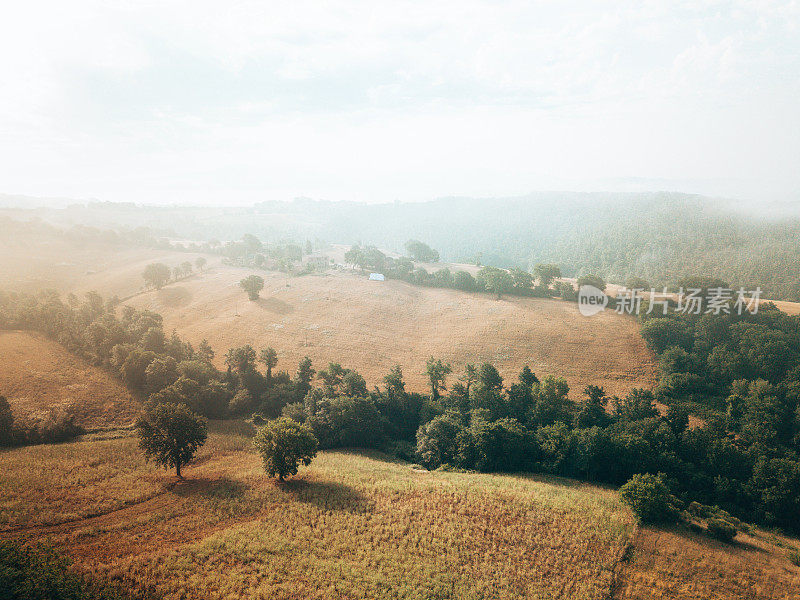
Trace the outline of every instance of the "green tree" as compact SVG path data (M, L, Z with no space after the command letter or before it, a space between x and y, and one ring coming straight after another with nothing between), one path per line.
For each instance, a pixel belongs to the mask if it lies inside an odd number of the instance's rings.
M170 404L149 404L136 423L136 428L139 438L139 446L148 460L152 460L165 468L175 468L177 477L182 478L181 467L187 464L207 439L207 421L193 412L183 404Z
M259 252L263 249L263 245L261 241L255 236L249 233L242 236L242 241L248 251L252 253Z
M309 427L285 417L281 417L268 423L257 432L254 441L254 446L262 458L265 470L270 477L278 476L279 481L283 481L286 477L296 475L300 464L308 466L316 455L318 446L318 441Z
M444 464L456 465L459 452L459 436L465 430L458 416L451 414L437 416L429 422L421 426L418 430L416 438L417 439L416 452L422 464L430 469L435 469Z
M315 375L315 371L312 367L312 360L307 356L300 360L296 373L296 382L295 386L296 392L296 400L302 402L311 388L311 383Z
M171 273L168 266L162 263L151 263L146 266L142 274L142 276L146 284L156 288L156 289L160 289L169 281Z
M622 498L632 509L642 522L647 523L674 521L677 516L677 511L674 506L674 498L671 494L661 475L645 474L635 474L626 484L620 488L620 494Z
M613 412L615 417L631 421L656 417L659 414L655 406L655 399L653 395L649 390L633 388L624 399L614 398Z
M513 284L513 290L517 293L524 293L530 290L533 286L534 279L532 275L526 271L515 269L511 273Z
M253 301L258 300L260 291L264 288L264 281L262 277L255 275L250 275L240 281L239 285L245 290L250 300Z
M554 279L561 277L561 270L559 266L555 264L549 264L539 263L534 268L534 274L542 286L549 287Z
M439 262L439 253L423 242L416 240L410 240L405 243L405 248L409 255L415 260L423 262Z
M195 259L195 266L196 266L198 270L202 272L207 263L207 259L202 256L200 256Z
M433 400L438 400L440 396L440 392L446 390L446 378L452 371L452 366L448 363L444 363L439 359L435 359L431 356L426 363L426 372L431 388L431 395Z
M266 380L268 387L272 382L272 369L277 365L278 359L277 352L274 348L270 347L269 348L263 349L260 354L259 359L266 367Z
M400 365L395 365L383 379L386 386L386 392L389 397L393 399L405 397L405 384L402 371Z
M463 271L455 271L453 279L453 287L456 289L469 292L477 290L477 284L475 279L469 272Z
M513 288L514 281L511 275L506 270L488 266L481 268L476 279L478 285L488 291L497 294L498 299L502 298L502 294L510 292Z
M255 369L256 357L256 351L248 344L243 346L235 348L230 348L226 354L225 359L225 365L232 371L241 377L249 373Z
M592 286L602 291L604 291L606 287L606 283L601 277L594 275L588 274L582 276L578 278L577 283L578 289L586 285Z

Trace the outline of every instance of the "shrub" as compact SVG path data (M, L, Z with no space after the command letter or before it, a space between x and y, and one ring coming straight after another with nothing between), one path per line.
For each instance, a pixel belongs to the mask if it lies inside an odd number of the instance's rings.
M708 520L707 525L707 530L709 535L723 542L730 543L737 534L737 530L735 526L727 521L722 519L713 518Z
M42 543L26 546L16 541L0 541L0 599L51 600L123 600L131 597L117 586L97 581L91 581L72 568L71 561L50 546ZM137 597L151 597L145 594L138 594Z
M623 500L629 505L640 520L644 523L667 522L676 520L678 514L674 504L674 499L663 480L661 475L643 474L637 474L621 487L620 492Z
M0 395L0 446L9 446L13 444L13 432L14 418L9 404L7 400L4 396Z
M800 566L800 550L790 550L788 554L789 559L794 565L799 566Z

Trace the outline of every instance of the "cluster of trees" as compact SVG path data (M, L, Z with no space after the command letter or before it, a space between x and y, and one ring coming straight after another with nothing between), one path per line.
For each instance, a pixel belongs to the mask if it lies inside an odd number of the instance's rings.
M716 477L705 484L707 492L721 506L753 511L763 521L797 529L800 511L800 318L787 315L768 303L762 303L757 312L735 310L733 300L717 314L703 310L698 314L676 311L674 304L665 316L656 310L649 315L642 311L642 335L658 357L661 377L653 393L674 412L685 412L690 409L702 415L706 422L705 429L714 432L718 465Z
M224 263L244 267L275 270L286 273L296 273L309 272L313 269L313 265L308 264L299 270L304 255L309 255L314 252L315 244L309 240L303 245L292 242L281 242L265 244L253 234L245 233L239 241L228 241L223 244L215 242L212 252L222 255ZM322 242L316 240L316 246L322 246Z
M388 256L374 246L364 246L354 245L345 254L344 258L346 263L365 270L378 271L390 278L402 280L415 285L456 289L471 292L490 292L498 296L507 295L548 297L555 295L568 299L576 299L575 289L570 283L553 281L561 276L561 269L555 264L537 264L531 273L521 269L508 270L484 265L474 277L469 271L458 270L454 272L447 267L430 272L416 265L412 259L407 257L394 258ZM409 244L414 244L408 253L414 256L425 256L413 259L425 262L438 262L438 253L419 242L412 240ZM415 244L421 244L431 252L419 249Z
M622 398L607 397L602 388L588 385L580 402L571 400L565 380L549 376L540 381L527 367L521 372L517 381L507 386L493 365L468 366L458 380L448 387L449 365L432 359L427 363L431 394L407 393L400 367L395 367L384 379L384 386L368 391L360 374L333 363L318 375L323 385L310 389L303 401L284 405L282 415L307 425L323 447L369 447L389 450L433 468L455 468L488 471L534 471L620 485L639 473L660 474L679 504L693 502L717 506L733 515L795 530L800 527L800 466L795 445L791 448L754 446L716 420L689 428L689 412L685 405L673 405L661 416L650 391L635 389Z
M161 289L165 285L171 281L176 281L188 277L194 273L194 266L201 272L207 263L207 258L200 256L194 260L194 265L189 261L183 261L182 263L171 268L167 265L163 263L154 263L148 264L142 272L142 276L147 286L157 289Z
M53 411L43 418L38 420L20 420L15 417L7 400L4 396L0 395L0 447L19 446L46 443L57 443L67 441L85 433L84 429L75 422L74 416L62 410Z
M412 239L406 242L404 246L408 254L413 260L423 262L439 262L439 252L426 244L420 241Z

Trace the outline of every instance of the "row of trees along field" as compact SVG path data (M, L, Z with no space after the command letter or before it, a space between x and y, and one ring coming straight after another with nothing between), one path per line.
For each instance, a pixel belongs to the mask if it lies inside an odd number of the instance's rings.
M607 397L602 387L588 386L579 398L571 397L565 380L550 375L540 380L527 366L512 383L504 381L492 364L468 365L462 373L454 373L451 366L433 358L428 361L429 394L407 392L401 367L395 366L372 391L359 373L334 362L317 372L309 359L300 361L293 373L278 369L279 356L273 349L244 346L230 349L225 356L225 371L212 365L213 352L205 341L195 348L175 335L165 335L159 314L104 302L96 293L64 301L51 292L35 295L0 293L0 328L39 330L77 354L116 373L129 388L149 400L148 406L177 405L208 418L252 417L258 425L280 416L309 428L321 448L348 447L378 448L432 468L543 472L620 485L642 472L659 478L675 497L676 506L693 501L718 507L736 516L800 532L800 319L767 307L755 314L645 319L642 333L660 356L664 374L654 393L636 388L623 398ZM689 428L689 408L705 406L704 421ZM670 406L663 416L655 409L656 398Z
M555 295L570 299L576 298L575 287L570 283L561 281L553 282L562 275L559 265L542 263L534 266L532 273L521 269L508 270L490 266L483 266L475 276L464 270L452 271L446 267L430 272L423 267L416 265L414 260L425 262L438 262L438 252L421 242L410 240L407 245L410 257L390 257L376 247L354 245L344 255L345 263L361 269L382 272L386 277L402 280L415 285L456 289L469 292L490 292L499 295L508 295L546 297ZM588 275L581 278L578 285L582 283L595 283L599 281L600 289L604 289L606 284L599 277ZM417 258L421 255L427 259Z

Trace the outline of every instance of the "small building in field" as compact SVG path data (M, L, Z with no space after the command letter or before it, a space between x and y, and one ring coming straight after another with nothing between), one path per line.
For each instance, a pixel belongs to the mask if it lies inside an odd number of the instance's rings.
M381 273L370 273L369 278L369 280L374 281L385 281L385 276Z

